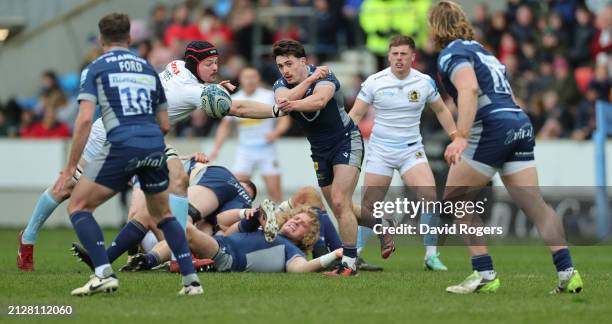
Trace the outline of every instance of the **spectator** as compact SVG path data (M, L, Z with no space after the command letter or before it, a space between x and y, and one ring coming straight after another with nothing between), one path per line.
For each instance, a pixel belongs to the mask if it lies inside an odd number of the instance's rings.
M49 108L45 109L42 120L36 122L32 120L33 116L32 111L25 111L24 122L26 123L20 132L20 137L25 138L70 138L70 130L67 124L59 122L57 119L57 109L49 106Z
M518 69L522 72L528 71L532 73L538 69L539 63L537 59L537 51L536 46L534 42L530 40L523 42L520 46L520 50L518 54Z
M563 20L560 14L554 12L549 16L548 23L548 31L554 35L556 39L557 46L555 51L563 53L567 51L571 43L571 35L567 29L566 24L564 24Z
M561 136L563 129L561 122L559 121L561 109L558 105L558 95L553 91L547 91L542 95L540 106L541 104L540 112L542 115L540 116L544 121L541 128L536 135L538 139L556 139Z
M489 14L488 6L484 3L480 3L475 6L474 12L474 18L472 22L474 29L476 34L480 36L479 39L483 39L490 34L491 30L491 24Z
M609 54L612 50L612 4L608 4L607 6L598 13L596 20L596 24L597 31L595 35L595 40L592 47L592 57L596 58L600 52L601 53Z
M595 104L598 99L599 93L598 89L590 83L585 95L581 100L578 106L575 127L570 137L575 140L585 140L591 137L592 133L595 128Z
M313 0L315 13L317 42L315 48L315 52L321 61L327 60L336 54L338 50L337 45L336 47L338 29L337 29L339 17L336 17L328 1L329 0Z
M592 44L597 30L595 28L592 24L591 13L584 7L579 7L576 11L575 15L576 17L576 24L573 30L572 44L569 49L569 57L573 66L582 66L588 64L591 54L591 44Z
M183 45L193 40L199 40L203 38L197 25L190 22L188 7L184 4L179 4L174 8L172 16L172 22L168 27L164 34L164 45L171 48L175 52L181 53L180 50L184 50Z
M348 48L353 48L363 46L365 43L365 34L359 22L359 18L360 10L363 0L345 0L341 10L342 12L343 27L346 37L346 41Z
M515 56L517 52L517 45L515 40L511 33L504 33L501 38L501 42L500 46L498 50L498 54L497 56L500 61L505 61L506 56Z
M155 6L151 9L150 20L150 26L154 40L163 40L165 33L168 28L170 24L168 17L168 10L165 4L159 4Z
M497 12L491 19L491 28L490 26L489 31L486 35L486 41L490 46L491 50L496 54L501 44L501 36L507 29L506 16L501 12Z
M554 81L551 90L555 90L559 95L559 104L561 107L568 108L575 106L578 102L580 98L580 95L578 87L572 74L570 74L570 68L565 58L561 56L556 56L553 63L554 73Z
M219 19L212 9L208 8L203 10L202 15L199 20L199 30L202 38L205 39L215 45L219 50L222 53L226 52L232 41L232 33L229 27L224 22Z
M526 5L521 5L518 9L516 15L516 22L510 26L510 31L515 38L517 42L521 43L528 40L534 37L534 32L533 13L531 8Z

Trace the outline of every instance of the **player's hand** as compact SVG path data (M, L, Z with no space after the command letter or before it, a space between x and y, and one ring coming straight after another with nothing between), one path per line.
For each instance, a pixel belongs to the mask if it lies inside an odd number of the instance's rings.
M452 165L459 162L461 160L461 156L463 152L467 146L467 141L464 137L458 136L447 146L444 155L445 159L449 165Z
M60 172L60 175L56 181L52 189L55 194L58 194L66 187L71 180L72 182L72 177L76 170L76 166L75 168L66 167L68 168L66 168Z
M218 83L226 89L231 93L232 92L236 89L236 85L235 87L229 80L225 80Z
M315 70L309 77L314 81L321 80L327 78L329 74L329 68L326 66L320 66L315 69Z
M250 208L252 209L247 209L245 212L245 219L250 219L255 216L258 210L258 208Z
M294 108L292 104L292 101L290 101L286 98L279 98L278 103L277 101L277 106L281 112L288 113L292 111L293 111Z
M211 159L204 153L202 152L196 152L190 155L190 160L194 160L195 162L206 163L210 162Z

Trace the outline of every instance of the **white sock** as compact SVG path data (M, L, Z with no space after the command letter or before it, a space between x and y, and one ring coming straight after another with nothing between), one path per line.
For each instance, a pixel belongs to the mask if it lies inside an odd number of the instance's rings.
M437 253L437 246L426 246L425 259L427 259L432 256L435 256Z
M99 278L104 278L108 277L113 274L112 268L111 268L110 264L104 264L95 268L95 275Z
M486 280L494 280L496 276L496 272L493 270L489 270L485 271L480 271L479 274Z
M286 200L282 202L277 206L277 211L287 211L291 209L292 208L290 200Z
M564 281L569 280L574 270L573 266L562 271L559 271L558 273L558 277L560 281Z
M349 267L354 270L356 269L355 262L356 264L356 258L352 258L345 256L343 256L341 262L346 264Z

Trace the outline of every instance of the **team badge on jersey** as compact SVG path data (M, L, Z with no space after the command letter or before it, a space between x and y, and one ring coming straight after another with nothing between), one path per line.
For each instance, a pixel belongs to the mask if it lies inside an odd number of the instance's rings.
M420 93L416 90L410 90L409 93L408 97L410 102L418 102L420 98Z
M314 170L317 171L319 170L319 167L318 162L314 162Z
M415 154L416 158L419 159L423 158L424 157L424 153L421 151L417 151Z

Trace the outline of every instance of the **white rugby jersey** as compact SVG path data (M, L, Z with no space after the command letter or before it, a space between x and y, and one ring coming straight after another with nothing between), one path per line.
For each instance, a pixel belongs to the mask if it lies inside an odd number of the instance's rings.
M166 94L170 124L174 126L180 121L185 119L196 109L203 109L201 101L201 95L204 88L204 84L199 83L197 79L185 66L185 62L180 60L176 60L171 62L166 66L165 70L158 74Z
M90 133L85 147L82 156L85 161L90 162L97 153L101 151L106 141L106 131L102 122L102 118L98 118L92 125Z
M388 146L400 146L421 141L421 135L419 126L422 112L426 104L434 102L440 98L435 82L427 75L413 68L405 79L401 80L394 75L390 67L368 77L363 84L357 98L374 106L375 110L375 120L370 139L371 142Z
M265 135L274 130L274 119L254 119L233 117L238 124L238 134L239 144L242 146L259 146L268 144ZM271 105L275 104L275 99L273 91L259 87L252 95L248 95L242 90L239 91L232 96L232 99L241 100L250 100Z

